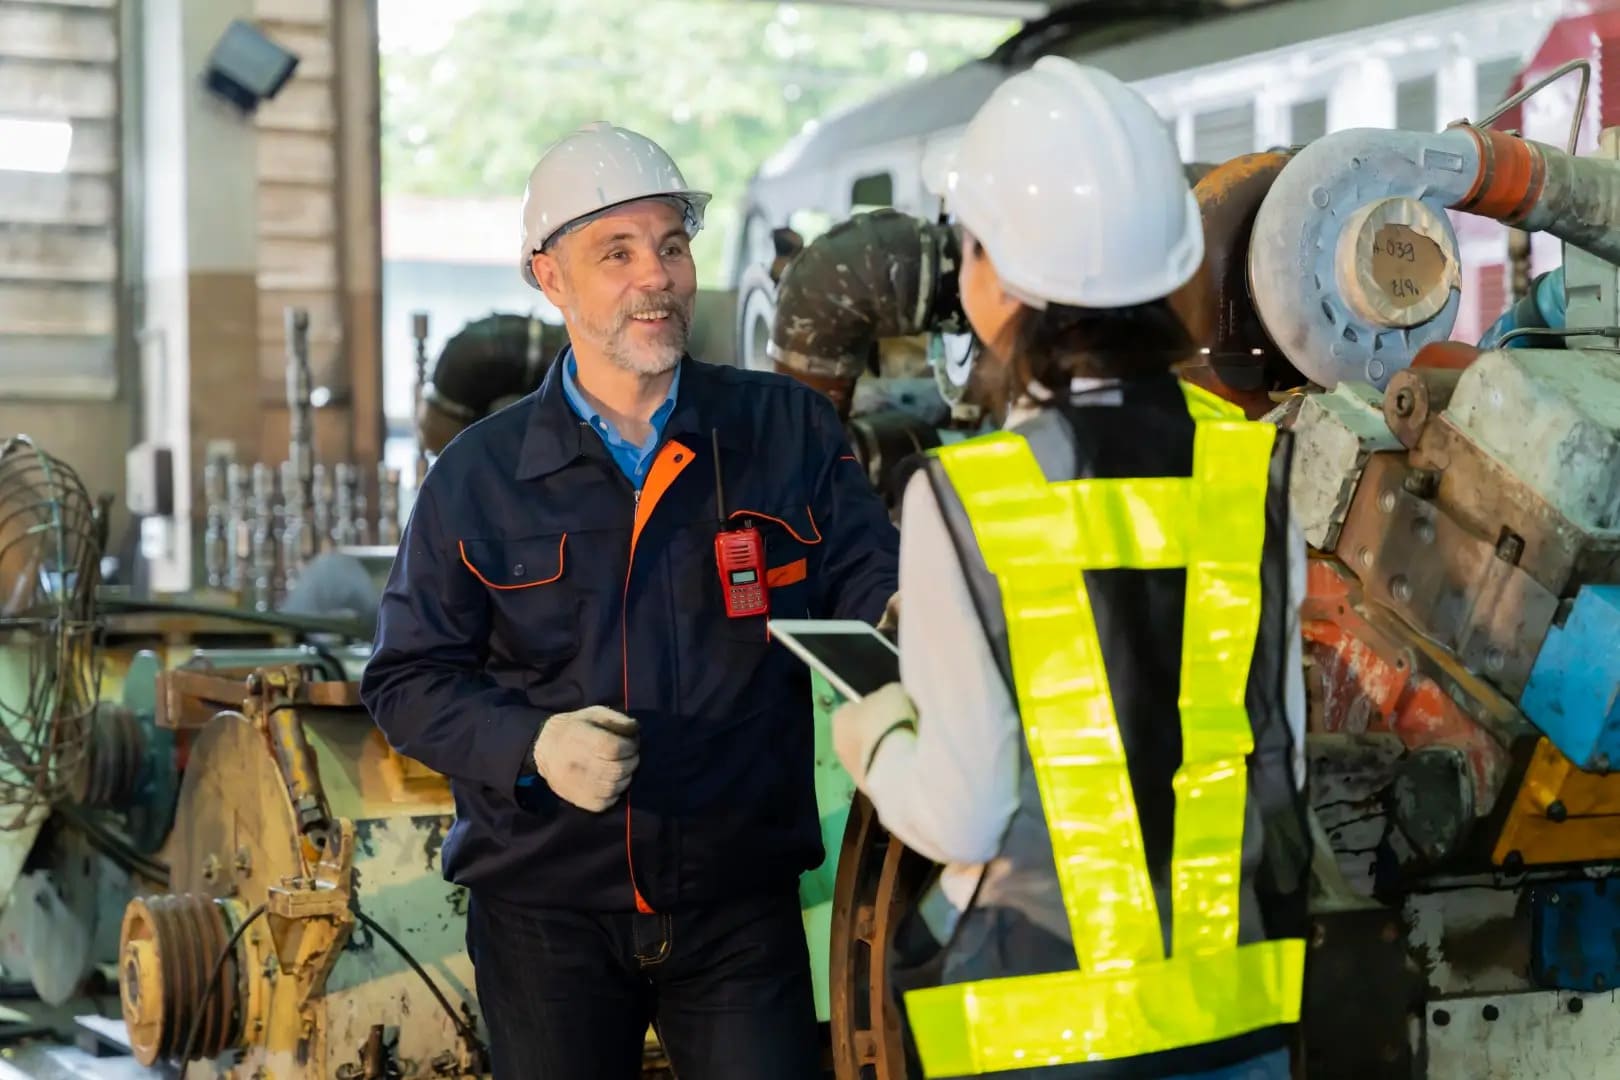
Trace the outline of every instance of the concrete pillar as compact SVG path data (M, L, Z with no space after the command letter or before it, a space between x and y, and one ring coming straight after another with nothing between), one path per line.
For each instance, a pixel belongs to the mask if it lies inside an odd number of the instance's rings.
M1395 79L1388 64L1381 59L1369 58L1345 68L1336 80L1328 96L1328 131L1362 127L1391 128L1395 122Z
M1465 119L1478 121L1483 110L1495 103L1481 103L1477 101L1477 80L1476 63L1473 57L1457 54L1447 59L1437 71L1436 93L1439 116L1438 123L1442 125Z
M147 518L142 525L142 551L151 561L151 585L157 591L190 589L201 505L201 462L211 439L238 439L251 459L258 425L256 394L256 135L253 123L202 86L208 56L232 19L251 17L251 0L145 0L140 31L142 134L141 162L144 305L137 322L144 393L142 438L173 451L175 510L170 518Z
M1289 145L1291 140L1291 103L1278 91L1265 91L1256 96L1255 107L1255 150L1268 150L1274 147Z

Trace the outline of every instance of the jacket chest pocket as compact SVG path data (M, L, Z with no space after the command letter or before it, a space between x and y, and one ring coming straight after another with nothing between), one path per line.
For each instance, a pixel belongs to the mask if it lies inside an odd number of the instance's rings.
M466 570L486 588L492 615L491 651L536 668L552 667L574 657L580 650L582 596L571 583L568 571L570 537L565 534L510 539L460 540L460 556Z
M762 583L768 614L733 618L727 613L726 590L715 542L718 529L712 522L691 525L682 530L681 542L676 546L675 600L680 610L697 619L704 629L734 640L766 642L765 618L803 618L808 615L812 588L811 573L820 536L806 507L766 515L753 510L733 513L730 525L741 526L748 520L759 533L763 551L759 566L739 567L729 577L744 599L751 586ZM752 581L758 571L761 582Z

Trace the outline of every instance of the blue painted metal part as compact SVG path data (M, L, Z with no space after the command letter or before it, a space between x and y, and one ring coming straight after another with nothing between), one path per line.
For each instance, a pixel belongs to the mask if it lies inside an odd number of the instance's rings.
M1502 336L1513 330L1524 328L1564 328L1566 319L1565 268L1560 267L1537 278L1529 294L1508 309L1484 334L1477 345L1482 350L1499 348ZM1527 336L1511 339L1506 348L1545 347L1544 340Z
M133 660L124 681L123 704L135 713L143 739L143 751L132 805L126 808L127 830L134 847L143 854L154 854L161 849L172 827L178 799L181 776L177 761L176 735L173 731L157 727L155 721L157 678L162 669L162 662L155 653L143 650Z
M1520 702L1521 711L1573 762L1584 769L1601 771L1620 764L1620 586L1583 586L1564 625L1551 630L1537 659Z
M1531 896L1531 966L1533 979L1543 987L1594 992L1614 989L1620 982L1620 881L1600 879L1544 885L1533 889Z

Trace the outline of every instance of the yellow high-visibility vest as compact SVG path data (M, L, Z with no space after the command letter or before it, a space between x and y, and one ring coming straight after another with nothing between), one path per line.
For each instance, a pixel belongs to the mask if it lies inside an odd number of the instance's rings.
M1000 586L1015 690L1079 968L1068 972L1003 977L909 992L905 1005L926 1076L946 1077L1131 1057L1215 1042L1299 1019L1305 943L1296 939L1237 944L1248 755L1254 744L1244 697L1262 608L1260 575L1270 461L1276 430L1250 421L1217 397L1183 384L1195 428L1192 476L1183 478L1084 479L1049 484L1023 437L1001 432L938 450L937 457L962 502L981 553ZM1187 569L1179 705L1184 760L1174 779L1176 803L1170 886L1172 940L1167 954L1124 754L1083 570Z

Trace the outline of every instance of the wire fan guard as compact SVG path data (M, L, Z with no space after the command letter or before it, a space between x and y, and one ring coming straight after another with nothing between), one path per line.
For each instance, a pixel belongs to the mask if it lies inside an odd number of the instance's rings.
M53 801L68 794L76 774L84 766L91 716L99 695L101 631L95 607L101 551L100 530L91 500L75 471L22 435L0 442L0 829L17 829L38 820Z

